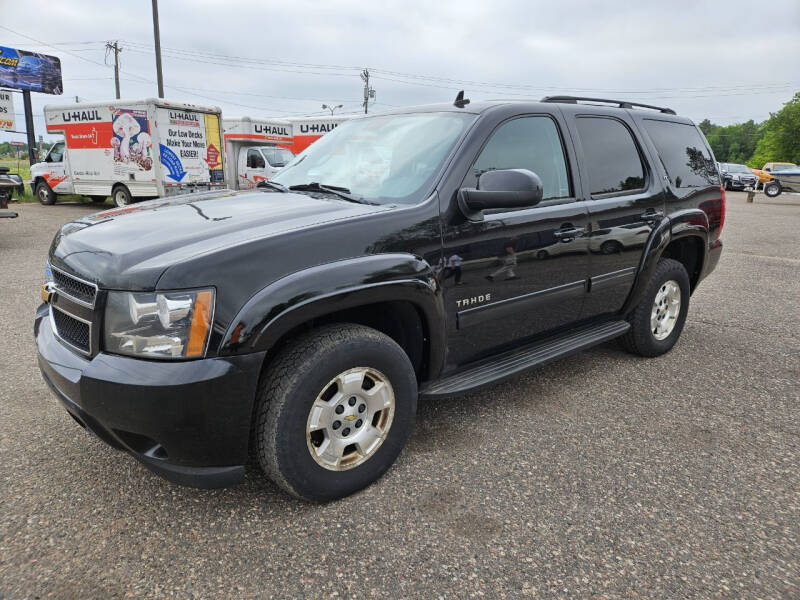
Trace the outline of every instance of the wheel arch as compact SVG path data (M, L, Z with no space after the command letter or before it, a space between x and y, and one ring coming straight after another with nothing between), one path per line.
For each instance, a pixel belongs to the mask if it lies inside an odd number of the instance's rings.
M219 355L266 351L268 360L287 340L308 329L335 322L351 322L366 325L383 332L396 341L408 354L420 378L438 373L444 360L444 308L437 281L429 264L415 257L401 254L391 254L344 260L317 266L294 273L267 285L246 303L231 322L219 346Z

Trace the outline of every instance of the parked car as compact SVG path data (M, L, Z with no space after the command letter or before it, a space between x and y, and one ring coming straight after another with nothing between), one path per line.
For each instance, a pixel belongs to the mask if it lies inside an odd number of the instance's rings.
M772 173L773 179L764 185L764 193L769 197L775 197L781 194L785 188L793 191L800 190L800 167L794 168L785 168L775 169Z
M214 488L242 481L249 455L280 488L307 500L326 501L355 492L379 478L398 457L413 429L418 397L437 398L463 394L617 337L634 354L656 358L672 349L684 329L691 295L714 269L722 252L725 195L711 150L696 124L668 109L627 102L560 96L536 102L468 102L461 93L454 104L401 109L342 122L256 190L199 194L152 201L83 217L62 227L51 244L34 332L41 372L61 403L79 424L175 483ZM555 243L576 248L541 260L536 252ZM602 230L596 250L583 240Z
M746 188L755 188L758 181L757 177L747 165L732 163L720 163L720 173L722 177L724 186L726 190L743 190Z
M799 167L793 163L783 162L768 162L760 169L750 169L758 178L760 184L765 184L773 179L773 173L782 170L789 170L796 169Z

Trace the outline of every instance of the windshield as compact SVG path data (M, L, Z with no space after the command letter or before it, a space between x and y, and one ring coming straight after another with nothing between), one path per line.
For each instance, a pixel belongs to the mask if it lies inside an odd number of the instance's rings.
M797 169L798 168L796 165L788 164L774 164L773 166L773 170L776 171L781 171Z
M738 164L727 164L727 171L731 173L736 173L751 174L751 170L744 165Z
M264 157L271 167L283 167L291 161L294 156L292 152L284 148L262 148L261 151Z
M315 183L347 189L351 193L368 201L385 204L417 202L421 200L457 140L475 118L472 114L445 112L378 116L347 121L314 143L271 180L288 187L311 183Z

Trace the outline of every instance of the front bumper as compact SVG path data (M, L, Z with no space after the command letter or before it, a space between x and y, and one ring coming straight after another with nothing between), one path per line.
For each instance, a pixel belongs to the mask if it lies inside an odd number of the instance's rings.
M111 446L128 452L150 469L169 480L184 485L207 488L228 486L242 481L247 457L252 410L264 353L181 362L150 361L100 353L90 360L72 352L56 339L47 316L47 306L43 304L37 312L34 328L40 370L45 380L74 419Z

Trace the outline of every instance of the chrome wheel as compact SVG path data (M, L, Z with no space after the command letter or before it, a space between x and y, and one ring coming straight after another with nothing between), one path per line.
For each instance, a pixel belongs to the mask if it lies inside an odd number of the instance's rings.
M128 203L127 195L123 189L117 189L114 193L113 198L115 205L119 207L125 207Z
M375 369L364 367L357 367L339 374L326 385L313 404L307 421L306 434L308 449L315 461L327 470L340 471L350 469L364 462L374 455L385 439L392 424L395 410L395 396L391 385L385 375Z
M669 280L662 285L656 294L653 306L651 312L650 327L655 339L660 341L666 339L672 332L674 328L681 310L681 291L678 283L673 280Z

